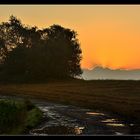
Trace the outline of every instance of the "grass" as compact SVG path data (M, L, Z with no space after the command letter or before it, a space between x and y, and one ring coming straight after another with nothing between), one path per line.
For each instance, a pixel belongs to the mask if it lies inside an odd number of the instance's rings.
M0 85L0 94L13 95L25 96L29 98L31 97L32 98L43 99L47 101L57 102L58 103L69 104L81 107L95 109L112 112L113 113L120 115L126 119L129 120L134 120L140 122L140 81L135 81L107 80L95 80L91 81L77 80L71 80L73 81L68 81L50 82L42 84L30 84L14 84Z
M32 128L34 127L40 122L43 115L43 113L35 106L29 101L25 100L26 101L20 100L21 101L10 99L1 99L0 102L0 134L4 134L8 135L18 134L24 134L25 132L26 131L30 129L28 128Z
M26 127L30 129L30 128L34 128L32 127L36 126L36 124L39 124L41 119L42 119L42 112L37 108L33 108L33 109L29 111L26 119Z

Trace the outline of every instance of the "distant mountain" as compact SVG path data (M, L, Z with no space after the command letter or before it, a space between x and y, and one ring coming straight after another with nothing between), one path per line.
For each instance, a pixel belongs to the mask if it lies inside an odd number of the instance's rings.
M118 79L123 80L140 80L140 70L119 70L121 69L114 70L108 69L110 68L95 67L95 68L91 70L85 69L83 69L83 73L82 76L85 80L104 79L113 79L120 80Z

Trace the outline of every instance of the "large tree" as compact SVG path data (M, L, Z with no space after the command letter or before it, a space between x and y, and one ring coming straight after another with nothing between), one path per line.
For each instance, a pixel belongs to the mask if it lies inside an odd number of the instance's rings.
M77 34L76 32L70 29L65 28L59 25L53 25L43 30L42 36L45 41L45 47L49 56L49 58L51 61L51 62L47 64L49 65L48 67L50 70L52 74L50 75L53 76L62 78L65 77L74 77L82 74L82 72L80 66L81 54L82 52L80 48L80 45L77 38L76 39Z
M80 76L82 73L80 66L81 55L82 51L81 51L79 42L77 38L77 33L71 29L65 28L59 25L53 25L47 28L40 30L36 27L31 27L23 25L20 20L13 16L11 16L9 22L3 22L0 26L0 52L1 64L4 72L6 76L12 75L12 77L25 77L31 80L43 80L49 78L64 78Z

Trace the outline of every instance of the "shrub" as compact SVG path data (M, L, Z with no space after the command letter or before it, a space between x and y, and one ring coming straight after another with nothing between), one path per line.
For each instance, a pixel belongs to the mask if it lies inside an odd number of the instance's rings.
M31 128L38 124L40 122L43 115L41 111L34 105L28 100L20 101L8 99L4 99L0 100L0 134L20 134L24 132L25 132L26 128Z
M40 122L42 118L43 113L37 108L36 108L32 109L32 110L28 112L28 115L26 121L26 126L27 128L31 128L35 127L39 122L40 124Z

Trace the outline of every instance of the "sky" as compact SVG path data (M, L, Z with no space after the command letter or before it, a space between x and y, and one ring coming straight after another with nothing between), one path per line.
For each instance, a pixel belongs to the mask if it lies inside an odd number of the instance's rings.
M100 66L105 67L112 69L140 69L140 5L0 5L0 22L8 21L10 15L14 15L21 20L23 24L35 26L42 28L48 27L54 24L58 24L64 27L69 28L75 30L78 34L77 38L78 38L81 46L82 52L82 57L81 66L82 68L91 69L96 66Z

